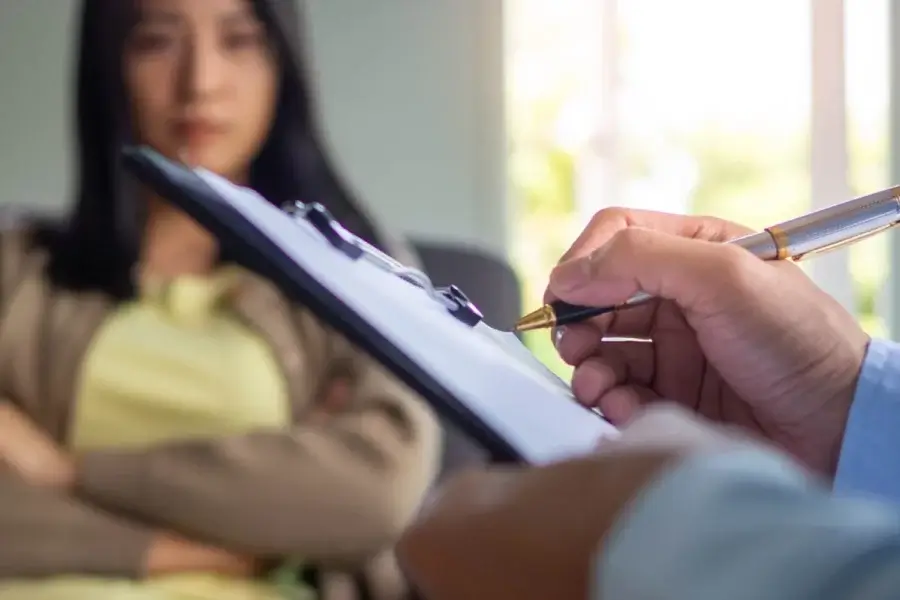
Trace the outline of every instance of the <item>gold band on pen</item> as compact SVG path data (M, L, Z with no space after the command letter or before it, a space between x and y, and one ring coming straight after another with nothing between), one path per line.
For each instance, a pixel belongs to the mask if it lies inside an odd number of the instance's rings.
M789 257L788 256L789 238L786 232L777 226L773 226L766 229L775 244L777 254L776 255L776 260L783 260Z

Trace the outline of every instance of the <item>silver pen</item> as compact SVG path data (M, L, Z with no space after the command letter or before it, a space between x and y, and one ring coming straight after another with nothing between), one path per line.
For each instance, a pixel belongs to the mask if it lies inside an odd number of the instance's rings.
M767 228L761 232L741 237L727 242L744 248L762 260L790 260L797 261L851 244L891 228L900 223L900 185L821 209ZM619 305L603 307L591 307L577 306L562 302L548 304L520 319L515 326L515 331L523 331L561 326L574 323L607 313L645 303L654 297L641 291Z

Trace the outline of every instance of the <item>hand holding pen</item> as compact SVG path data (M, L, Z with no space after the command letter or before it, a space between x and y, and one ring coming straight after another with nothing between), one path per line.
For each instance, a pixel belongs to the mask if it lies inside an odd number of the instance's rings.
M900 223L900 187L893 187L830 207L766 228L763 232L747 234L730 241L733 245L741 247L762 260L798 260L853 243L890 228ZM559 301L552 302L525 316L516 323L515 330L522 331L559 326L575 323L617 310L640 305L652 299L651 295L641 291L618 305L600 306L581 306Z
M658 400L676 401L711 419L738 426L774 441L810 467L833 476L849 411L869 339L852 315L814 284L794 262L777 258L801 257L890 226L900 212L893 189L852 204L788 222L759 234L723 220L616 209L599 213L551 275L547 296L573 306L630 307L566 326L557 346L563 360L574 366L572 388L579 402L601 410L611 422L621 425L633 418L640 407ZM814 226L833 219L830 227ZM724 242L743 239L742 245Z

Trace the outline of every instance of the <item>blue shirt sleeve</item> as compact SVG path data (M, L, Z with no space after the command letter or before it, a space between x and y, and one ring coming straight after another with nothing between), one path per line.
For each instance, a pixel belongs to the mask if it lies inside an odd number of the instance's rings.
M900 503L900 344L884 340L872 340L869 345L849 415L834 483L834 490L838 493L848 492L878 496Z
M892 506L872 500L850 500L833 496L824 484L810 479L785 458L759 450L745 450L729 454L692 459L670 472L648 488L632 504L609 535L597 558L591 597L600 600L639 599L646 600L690 599L695 600L884 600L900 598L900 515Z

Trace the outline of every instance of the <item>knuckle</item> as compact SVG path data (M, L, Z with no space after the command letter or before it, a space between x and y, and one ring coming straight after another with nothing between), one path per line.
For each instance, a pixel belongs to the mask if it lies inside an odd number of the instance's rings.
M604 227L611 223L620 223L623 227L627 226L628 222L629 211L621 207L605 207L594 214L589 223L590 228Z
M588 256L607 243L612 236L619 230L628 226L629 222L628 211L621 208L614 207L601 209L593 215L585 228L570 248L561 258L559 262L564 262L571 259Z
M619 251L620 252L628 249L634 246L635 240L634 241L635 235L633 229L626 228L615 233L609 241L609 246L611 250Z
M716 242L725 242L738 237L753 233L753 230L728 220L717 217L709 216L697 217L697 224L693 238Z
M650 231L638 228L630 227L621 230L614 236L610 243L611 250L618 254L628 256L633 256L645 249L652 243L651 239L652 235Z
M641 261L652 249L656 241L652 231L633 227L627 227L616 232L607 243L592 252L586 266L588 278L595 279L614 277L615 278L630 277L625 271L627 265L633 265L635 261Z

